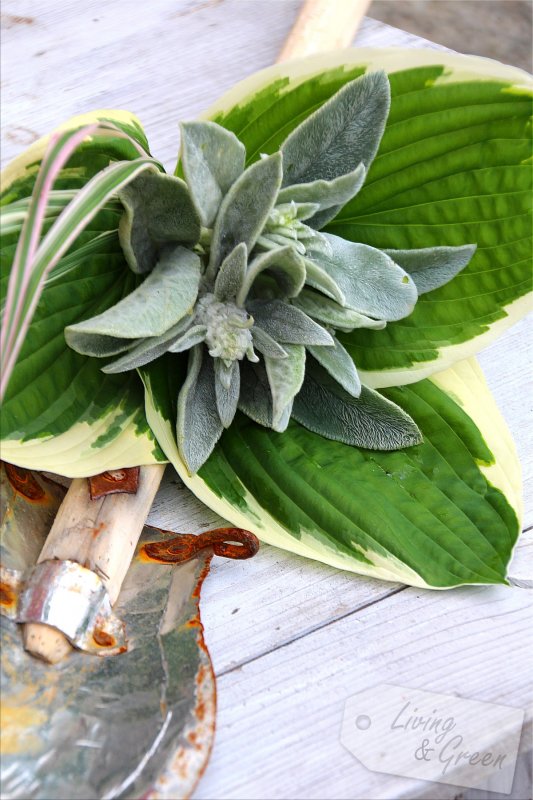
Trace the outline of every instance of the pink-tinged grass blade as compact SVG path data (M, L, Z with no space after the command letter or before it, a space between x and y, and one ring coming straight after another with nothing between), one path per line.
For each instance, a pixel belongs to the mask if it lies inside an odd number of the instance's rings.
M93 177L61 213L39 246L39 241L53 184L63 167L77 147L90 135L107 135L111 131L120 138L128 138L142 154L146 152L133 139L110 123L88 125L78 130L53 134L50 141L39 171L20 236L10 276L1 331L1 358L0 399L4 396L10 377L38 302L47 276L80 233L110 198L143 170L160 168L159 163L147 156L132 161L116 162Z

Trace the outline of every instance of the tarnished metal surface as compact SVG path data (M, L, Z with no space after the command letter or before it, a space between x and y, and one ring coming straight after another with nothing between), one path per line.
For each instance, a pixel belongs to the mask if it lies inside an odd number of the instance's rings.
M128 651L114 658L101 659L76 651L58 665L47 665L22 650L21 627L5 617L0 618L2 702L0 748L0 778L4 800L82 800L141 798L145 800L176 800L190 796L206 765L214 736L216 702L215 681L200 619L199 604L201 585L208 572L213 552L232 557L250 557L258 546L254 536L232 529L194 536L184 535L187 545L181 549L175 534L145 527L114 611L126 624ZM3 565L10 571L0 593L3 604L16 603L18 572L34 565L65 490L28 471L18 471L13 481L2 469L2 524L0 528L0 547Z
M118 493L136 494L138 489L140 469L139 467L135 467L118 470L110 470L88 478L90 496L92 500L98 499L107 495Z
M126 650L126 636L124 623L113 613L109 596L101 578L94 572L73 561L47 560L36 565L25 572L6 569L0 565L0 586L10 586L12 601L8 607L0 603L0 613L19 623L43 623L60 630L76 648L92 654L103 656L120 654Z
M215 684L209 657L204 644L198 606L201 583L207 573L212 554L203 550L200 555L182 566L166 566L135 555L115 610L125 622L129 641L129 651L115 658L99 659L76 651L57 666L49 666L23 652L19 625L3 617L1 621L2 735L0 739L3 798L54 800L90 798L180 798L189 796L205 765L214 735L215 712ZM140 547L164 533L146 527L141 538Z

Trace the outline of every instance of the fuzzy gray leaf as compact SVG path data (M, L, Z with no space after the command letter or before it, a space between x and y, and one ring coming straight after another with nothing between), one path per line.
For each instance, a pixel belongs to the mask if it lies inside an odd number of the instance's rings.
M198 292L201 263L199 257L189 250L179 246L165 250L157 265L140 286L115 305L99 315L66 328L65 335L68 344L80 353L87 354L94 336L134 340L140 338L161 336L192 311Z
M204 325L193 325L174 339L174 341L167 348L169 352L178 353L188 350L204 341L207 333L207 327Z
M264 226L273 207L280 187L282 175L281 155L277 153L253 163L233 184L223 200L215 223L211 245L209 272L213 276L216 269L228 254L241 242L245 243L250 253Z
M383 133L390 105L390 89L386 74L382 71L365 74L346 85L303 122L290 134L281 147L284 167L283 187L323 179L329 181L353 171L362 162L368 171L376 153Z
M301 390L295 399L292 414L295 419L310 430L323 436L349 445L376 450L395 450L419 444L423 439L416 424L408 414L374 390L363 385L359 398L351 397L322 367L316 364L308 367L306 378Z
M306 272L303 260L291 246L286 246L257 256L250 264L241 288L237 297L237 305L243 305L254 282L261 273L266 271L273 276L285 297L294 297L299 293L305 283Z
M427 293L444 285L454 278L470 261L476 250L476 245L466 245L457 247L439 246L428 248L408 250L384 250L390 257L411 276L417 288L419 294Z
M383 329L386 325L386 321L372 319L348 307L344 307L333 301L313 291L304 289L297 298L292 301L294 305L320 323L345 332L351 331L357 328L365 328L377 330Z
M278 197L278 203L293 200L297 203L316 203L319 207L315 213L307 218L307 224L318 229L334 218L340 209L357 194L364 182L366 175L365 165L361 163L353 171L329 181L321 179L308 183L302 183L287 187L281 190Z
M264 355L268 356L271 358L286 358L287 354L286 350L262 329L254 325L251 331L254 347L256 349Z
M272 428L280 433L287 427L288 419L285 410L290 404L292 408L292 402L302 385L305 373L305 348L300 345L285 345L288 357L284 359L272 359L265 356L265 366L271 393L273 411ZM280 427L283 421L285 427Z
M245 279L247 268L247 249L245 243L240 243L235 248L224 260L219 270L215 281L214 290L215 297L222 302L235 301Z
M181 179L158 172L145 172L120 191L119 197L125 209L119 225L119 239L129 266L136 273L143 274L152 270L157 260L161 245L169 242L193 245L198 241L200 234L200 220L192 202L188 187Z
M306 269L306 283L326 295L337 301L341 305L345 305L345 296L337 284L329 274L314 261L309 258L305 258L304 261Z
M161 356L169 349L169 345L186 330L191 324L193 318L192 315L183 319L163 335L159 337L150 337L139 341L134 347L130 348L126 354L119 359L103 367L102 372L112 374L128 371L143 366Z
M231 424L234 418L237 408L240 391L240 377L239 362L233 361L229 367L225 365L222 359L217 358L214 360L215 382L215 388L217 408L220 419L224 427L228 428Z
M238 409L257 423L265 427L272 427L272 400L267 376L264 367L246 362L241 363L241 389L238 404Z
M300 344L333 345L333 340L329 333L299 309L278 300L263 301L255 300L247 303L247 310L252 314L256 325L277 341L283 344Z
M330 258L318 253L309 252L309 256L334 279L344 294L346 305L364 315L389 321L401 319L411 313L417 301L417 291L414 282L401 267L382 251L364 244L350 242L339 237L328 234L321 234L331 245L332 254Z
M193 475L204 464L214 448L223 431L223 427L218 413L215 390L213 360L205 352L204 345L197 345L190 353L187 377L179 393L177 419L177 442L180 454L189 472Z
M84 334L70 329L74 326L69 326L64 332L66 342L71 348L84 355L102 358L113 356L125 351L136 344L137 340L133 338L128 339L95 334Z
M244 169L246 151L244 146L234 134L213 122L194 121L181 124L182 146L182 160L185 177L191 192L193 201L204 226L212 227L223 197Z
M334 347L307 346L308 351L331 376L352 396L358 398L361 393L361 382L354 363L351 357L339 341L334 337Z

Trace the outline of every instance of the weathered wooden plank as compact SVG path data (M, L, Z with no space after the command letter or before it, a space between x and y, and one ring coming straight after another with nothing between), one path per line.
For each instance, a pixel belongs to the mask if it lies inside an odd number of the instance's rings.
M372 772L363 767L339 742L345 700L361 691L387 683L522 708L529 706L530 676L527 653L531 651L530 625L533 599L528 591L490 587L462 589L444 593L407 589L290 644L221 677L218 682L219 700L217 733L212 759L195 795L196 800L281 798L324 799L389 798L486 798L488 794ZM522 761L511 798L528 797L527 753L531 746L527 730L522 739Z

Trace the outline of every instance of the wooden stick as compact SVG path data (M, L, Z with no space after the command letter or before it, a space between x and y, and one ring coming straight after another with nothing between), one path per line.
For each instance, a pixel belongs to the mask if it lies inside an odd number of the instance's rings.
M117 598L137 543L163 474L164 466L141 467L139 489L136 495L116 494L96 500L90 500L87 479L74 480L60 508L38 562L55 558L76 561L98 573L103 579L113 604ZM350 45L371 0L307 0L277 60L284 61ZM71 646L67 639L55 629L43 624L29 623L24 626L24 644L30 653L50 663L56 663L70 652Z
M372 0L308 0L303 5L297 20L282 49L277 60L277 63L350 46L357 30Z
M113 604L116 600L164 472L165 464L141 467L137 494L113 494L91 501L87 479L74 479L57 514L38 561L61 559L75 561L96 572L102 579ZM72 649L70 643L61 633L47 625L38 623L29 623L24 626L24 647L32 654L50 663L55 663L64 658Z

